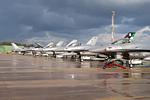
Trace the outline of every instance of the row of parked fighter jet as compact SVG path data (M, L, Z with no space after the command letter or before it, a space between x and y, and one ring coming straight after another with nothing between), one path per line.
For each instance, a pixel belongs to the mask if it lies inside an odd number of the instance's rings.
M101 58L102 57L105 59L103 60L110 59L108 60L116 59L114 60L118 61L118 58L122 65L126 59L131 64L142 63L143 60L149 60L150 58L150 49L146 47L142 47L134 44L133 40L136 33L137 32L129 32L126 36L113 42L108 45L104 46L95 46L96 42L97 42L98 38L97 36L92 37L87 43L83 45L79 45L78 41L77 40L73 40L68 44L65 47L61 45L64 43L62 41L58 42L54 47L54 43L50 43L44 47L41 46L40 48L22 48L18 47L15 43L12 43L14 53L15 52L19 52L23 54L27 53L28 52L32 52L32 53L35 57L38 53L42 54L51 55L54 57L60 56L58 57L75 56L81 59L83 55L85 57L89 56ZM90 57L89 58L90 60Z

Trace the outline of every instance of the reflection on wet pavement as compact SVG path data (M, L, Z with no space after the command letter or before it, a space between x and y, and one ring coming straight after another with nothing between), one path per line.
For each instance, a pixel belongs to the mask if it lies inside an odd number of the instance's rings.
M76 60L65 60L52 58L36 57L27 56L11 55L0 55L0 94L1 100L45 100L84 100L82 99L91 100L149 100L150 98L150 71L149 67L138 67L131 69L128 71L123 71L116 69L110 70L112 69L102 69L103 63L98 61L84 62L80 62Z

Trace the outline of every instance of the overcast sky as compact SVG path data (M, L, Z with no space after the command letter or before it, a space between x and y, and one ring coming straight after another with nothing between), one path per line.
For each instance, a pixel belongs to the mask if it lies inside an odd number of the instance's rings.
M85 42L93 36L98 35L101 41L105 42L106 41L110 41L111 31L111 22L112 10L116 10L116 32L119 36L124 34L130 31L137 31L142 29L150 25L150 0L0 0L0 41L19 41L23 42L25 41L31 43L36 41L48 43L48 42L53 41L64 40L68 41L72 39L77 39L81 41ZM142 40L150 40L150 32L145 32ZM148 42L143 42L146 43Z

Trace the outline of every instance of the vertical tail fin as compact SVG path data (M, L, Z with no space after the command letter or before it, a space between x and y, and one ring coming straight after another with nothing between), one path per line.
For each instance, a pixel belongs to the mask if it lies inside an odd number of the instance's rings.
M77 40L72 40L71 42L66 45L66 47L69 47L75 45L73 44L77 44Z
M87 43L87 45L89 45L94 46L96 43L98 39L98 37L96 36L92 37Z
M110 44L122 44L129 43L133 40L136 33L137 32L130 32L126 35L125 36L125 37L115 41Z
M13 50L20 50L22 49L15 44L16 43L11 43Z
M43 48L43 46L39 43L35 42L35 43L38 47Z
M56 47L61 47L63 45L64 41L59 41L56 45Z
M53 47L55 45L53 44L55 43L51 42L44 47L43 48Z
M133 39L136 33L137 32L129 32L124 38L131 40Z

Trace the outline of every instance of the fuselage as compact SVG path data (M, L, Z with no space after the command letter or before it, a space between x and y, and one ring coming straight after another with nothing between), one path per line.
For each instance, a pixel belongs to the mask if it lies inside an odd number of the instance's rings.
M105 52L117 52L115 53L119 52L124 53L128 53L130 57L130 58L135 59L143 59L150 56L150 49L148 47L141 44L126 43L126 44L115 45L111 45L105 48Z
M68 47L63 50L70 52L76 52L87 51L91 48L93 47L89 45L80 45L82 46L69 47Z

